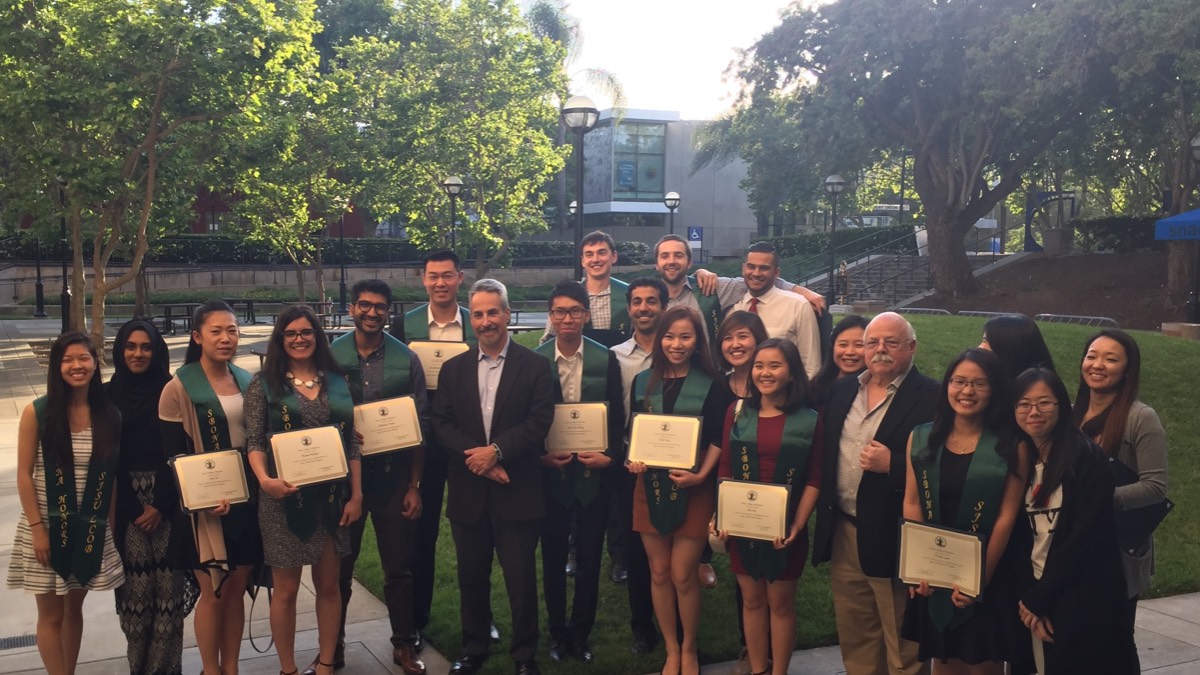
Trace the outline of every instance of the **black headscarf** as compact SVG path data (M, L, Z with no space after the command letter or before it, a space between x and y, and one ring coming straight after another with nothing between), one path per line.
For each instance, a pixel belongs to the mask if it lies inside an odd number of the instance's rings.
M107 392L110 399L121 412L124 426L130 428L135 425L157 425L159 398L163 388L171 378L168 347L157 328L145 320L135 319L124 324L119 330L113 345L113 363L115 371L107 386ZM152 355L150 365L146 372L139 374L132 373L125 361L125 344L133 331L143 330L149 337L152 347Z

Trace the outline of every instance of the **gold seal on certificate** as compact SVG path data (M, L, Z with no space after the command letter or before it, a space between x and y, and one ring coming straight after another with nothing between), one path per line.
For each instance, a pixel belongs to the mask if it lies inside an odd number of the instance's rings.
M950 589L957 585L961 593L974 597L979 597L983 585L984 565L984 542L981 536L958 530L904 519L900 525L899 549L897 577L904 583L918 585L925 580L930 586Z
M608 431L607 403L600 402L590 403L570 403L556 404L553 421L544 446L549 452L558 453L603 452L608 448Z
M693 470L696 466L702 422L700 417L661 414L635 413L632 418L628 462L642 462L651 468L680 469Z
M727 532L730 536L769 541L786 538L788 500L791 486L780 484L724 479L718 483L717 517L717 530Z
M355 430L363 436L361 454L367 456L423 445L423 438L418 414L413 395L408 395L354 406Z
M242 453L234 449L196 454L179 455L168 460L174 472L179 489L181 504L185 511L192 512L215 508L225 499L232 504L248 501L249 495Z
M416 353L424 371L427 389L435 391L438 387L438 377L443 363L454 356L468 351L469 347L465 342L437 341L412 341L408 345L411 350Z
M276 433L269 436L278 478L298 487L340 479L349 474L341 431L334 425Z

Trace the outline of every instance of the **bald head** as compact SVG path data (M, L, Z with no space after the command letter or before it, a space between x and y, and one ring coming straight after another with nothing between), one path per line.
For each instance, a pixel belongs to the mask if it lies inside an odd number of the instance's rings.
M911 366L916 349L916 340L915 333L910 323L902 316L894 312L885 312L876 316L869 323L864 333L865 357L872 379L881 384L891 381L908 371Z

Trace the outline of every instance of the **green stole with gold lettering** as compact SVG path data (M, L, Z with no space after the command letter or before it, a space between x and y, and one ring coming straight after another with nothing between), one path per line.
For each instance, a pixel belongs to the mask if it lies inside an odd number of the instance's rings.
M923 516L926 522L942 525L974 534L990 535L998 515L1008 471L1007 461L996 452L998 439L991 431L984 429L971 458L958 512L949 518L940 511L940 463L943 447L931 448L930 458L918 459L921 450L927 447L932 424L928 422L913 429L912 462L918 485ZM952 590L936 588L928 600L929 614L935 625L940 631L956 628L972 616L975 608L973 604L964 608L956 608L951 601Z
M694 276L688 276L687 280L690 286L690 290L695 298L700 310L701 317L708 329L708 335L710 342L714 340L718 332L719 327L724 315L718 295L705 295L701 292Z
M787 508L787 527L791 527L796 508L803 486L795 483L797 477L806 478L818 414L808 408L786 415L780 448L771 482L792 486ZM758 442L759 409L744 406L745 398L736 403L733 425L730 434L730 451L734 453L733 477L738 480L762 481L759 465ZM772 583L787 567L788 549L778 550L769 542L748 539L736 541L742 564L754 579L766 578Z
M564 507L570 508L576 500L584 507L590 505L599 494L603 472L594 472L575 458L557 473L550 483L555 497ZM583 367L581 393L581 402L607 402L608 351L604 346L584 336L580 347L583 351ZM555 356L556 340L550 340L534 350L548 359L552 376L556 381L559 377ZM609 439L611 444L615 439Z
M404 343L384 332L383 337L383 398L392 398L412 394L410 367L413 353ZM362 489L366 497L385 499L395 490L397 483L393 471L393 461L398 453L389 452L361 458ZM355 339L355 330L339 337L332 342L331 349L335 360L346 375L352 399L356 404L365 403L362 386L362 376Z
M85 587L99 571L102 561L109 510L115 481L114 476L120 449L119 438L113 439L114 445L105 462L89 461L86 477L83 505L79 504L76 488L76 470L68 481L65 469L59 466L55 454L42 447L47 499L47 517L44 526L51 539L50 560L52 569L65 581L72 576ZM44 429L46 396L34 400L33 404L38 426L39 444ZM95 440L93 436L93 458Z
M285 499L285 508L289 530L302 539L308 539L316 530L318 519L322 519L326 530L332 536L341 518L342 500L346 494L347 479L302 487L294 494ZM348 446L350 436L347 432L353 430L353 405L349 388L344 378L337 374L328 374L324 383L327 395L330 421L342 431L344 443ZM300 410L300 401L294 389L289 385L287 394L278 398L264 382L264 391L267 397L270 430L275 433L305 428Z
M428 313L428 302L406 313L403 319L404 323L405 337L408 341L417 340L430 340ZM459 311L464 340L463 341L474 347L477 343L477 337L474 333L470 320L468 309L460 306Z
M641 394L641 406L647 413L698 416L703 415L703 406L713 382L712 378L693 364L685 378L672 411L664 411L662 385L662 380L653 391L647 391L651 370L642 371L635 376L633 391ZM686 517L687 492L679 490L678 486L670 480L667 469L648 469L643 476L651 521L657 531L664 536L671 534L683 523Z

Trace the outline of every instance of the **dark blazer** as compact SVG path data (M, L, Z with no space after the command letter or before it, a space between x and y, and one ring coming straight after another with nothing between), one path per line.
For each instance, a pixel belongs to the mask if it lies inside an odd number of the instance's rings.
M540 519L544 512L540 457L553 418L554 386L545 358L513 342L509 346L497 392L490 439L499 446L504 457L500 464L508 473L511 482L502 485L488 478L474 475L466 468L464 451L489 444L483 425L478 387L478 368L479 350L477 346L445 362L439 375L439 395L434 398L432 421L439 447L448 457L448 498L446 514L451 521L474 523L485 515L485 508L496 517L508 520Z
M906 455L908 436L916 425L932 421L935 403L941 387L937 382L920 374L915 364L899 387L873 438L891 451L891 465L889 475L864 471L857 495L857 534L860 565L866 575L874 577L891 577L895 576L898 523L901 517L906 475ZM837 508L837 477L840 441L846 417L858 393L858 378L848 377L836 381L824 414L824 460L812 559L814 565L831 559L834 523L840 515Z

